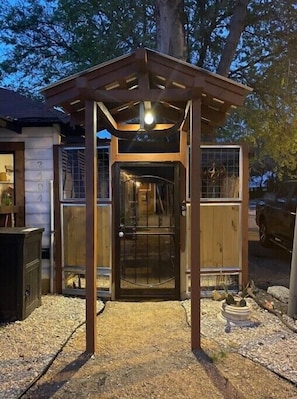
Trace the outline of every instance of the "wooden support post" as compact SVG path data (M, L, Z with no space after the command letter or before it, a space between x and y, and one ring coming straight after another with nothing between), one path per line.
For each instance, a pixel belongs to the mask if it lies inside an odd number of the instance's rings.
M55 285L54 292L60 294L62 293L62 283L63 279L62 264L62 232L60 228L56 228L54 232L54 239L56 243L54 253L55 253ZM60 175L59 164L59 145L54 145L53 149L54 159L54 210L59 209L60 205L60 188L59 179ZM60 212L54 212L54 226L60 226L62 225ZM52 253L51 256L54 256Z
M195 96L192 101L190 129L190 152L190 186L191 208L191 234L190 238L191 242L191 251L190 255L191 267L191 347L193 351L201 348L200 329L200 179L200 171L201 157L200 153L201 119L201 97L196 95Z
M97 236L98 232L97 225L97 140L96 136L97 118L97 106L95 102L90 100L86 100L85 107L85 154L86 176L86 353L95 353L96 349L96 340L97 336L96 325L96 311L97 291L96 287L97 255Z
M242 271L242 288L247 285L249 273L248 272L248 220L249 198L249 162L248 145L242 145L243 158L242 169L242 204L241 219L241 223L242 231L241 229L242 239L242 246L241 253L242 265L241 263Z

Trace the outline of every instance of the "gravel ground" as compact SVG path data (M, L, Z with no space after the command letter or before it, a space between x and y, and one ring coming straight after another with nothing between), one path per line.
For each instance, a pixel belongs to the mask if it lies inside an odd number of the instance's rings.
M102 392L101 397L111 398L136 397L136 392L143 395L150 389L155 389L147 379L143 380L143 376L156 378L156 373L162 375L166 367L168 384L162 383L167 391L159 396L138 396L143 398L164 397L173 397L170 386L179 373L183 373L181 380L184 384L183 392L191 386L187 382L186 370L193 373L197 366L189 349L189 326L185 321L189 324L190 300L180 302L154 303L124 303L108 302L108 309L118 311L115 315L116 320L105 318L105 311L98 318L98 329L100 334L99 345L103 345L102 362L98 360L96 375L96 390ZM95 368L95 363L84 370L83 366L75 375L78 382L64 383L72 378L71 370L66 370L73 357L77 365L80 358L83 365L86 360L82 357L85 341L85 334L83 322L85 317L85 303L83 299L49 295L42 298L42 306L37 309L25 320L0 326L1 367L0 372L0 399L11 399L23 397L23 392L55 358L59 354L53 365L38 383L44 390L58 373L56 363L64 370L63 379L64 390L56 390L55 398L94 397L92 396L73 396L83 383L85 392L92 389L90 374L90 367ZM234 372L229 364L232 358L232 364L244 357L263 366L292 383L284 386L281 379L277 384L279 391L274 387L270 396L251 396L259 398L276 398L280 399L297 397L297 391L294 387L297 383L297 355L296 334L286 327L277 317L262 309L251 299L248 300L253 308L253 326L244 328L232 327L230 332L225 332L225 323L219 316L221 303L204 298L201 302L201 331L204 342L215 343L216 348L213 357L224 357L226 353L230 353L229 361L221 364L224 372L229 372L230 378ZM112 389L120 383L118 378L127 380L134 390L130 397L121 385L118 392L104 395L103 389L108 389L107 381L113 382ZM172 320L162 321L161 331L154 331L153 326L158 327L158 307L162 307L164 316L172 319L177 312L179 318L176 326ZM48 398L53 396L41 395L33 388L24 398ZM166 358L170 342L175 345L173 358ZM65 353L61 349L74 330L74 335ZM197 393L199 383L191 381L192 389ZM132 360L138 359L139 363L136 370L132 364ZM126 366L120 369L116 366L121 360ZM143 366L149 358L150 371ZM104 304L98 301L98 311L103 308ZM128 323L130 329L123 329L123 323ZM195 397L212 397L211 393ZM292 326L297 327L297 323L288 319ZM288 396L288 392L295 392L296 396ZM142 339L134 339L138 333ZM134 380L138 376L143 383ZM141 324L136 325L138 316ZM180 344L179 335L184 342ZM174 397L191 397L182 395ZM278 393L283 391L284 397ZM123 377L118 372L124 372ZM112 365L116 370L111 371ZM178 364L178 369L173 368ZM185 353L184 359L181 353Z
M50 363L71 334L85 319L85 300L78 298L72 298L61 296L47 295L42 297L42 306L36 309L24 320L0 325L0 399L10 399L17 398L30 383L35 380L38 376ZM104 306L102 302L98 302L97 308L98 312Z
M219 322L224 323L219 317L221 303L210 300L202 300L201 331L202 335L215 341L223 348L237 353L258 363L277 374L297 385L297 355L296 334L283 324L281 320L267 311L258 306L253 299L248 298L247 301L253 309L253 316L254 324L247 328L232 327L230 332L222 333L222 326ZM188 319L190 317L190 300L182 303L186 310ZM297 322L284 315L285 320L297 330Z

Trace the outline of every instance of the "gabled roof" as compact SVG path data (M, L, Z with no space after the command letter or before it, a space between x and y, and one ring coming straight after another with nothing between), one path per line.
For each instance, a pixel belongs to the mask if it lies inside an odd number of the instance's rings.
M121 131L138 131L141 123L140 119L141 107L153 109L157 120L156 130L169 128L177 124L186 117L189 101L196 96L201 96L201 113L202 130L205 134L212 133L215 127L222 126L225 122L226 116L232 109L242 105L247 94L251 92L250 88L226 78L169 56L147 49L141 48L132 53L94 67L69 77L47 87L43 91L48 106L60 106L69 114L74 125L85 125L85 100L96 100L102 116L97 129L104 128Z
M42 103L31 99L13 91L5 88L0 88L0 127L5 127L20 133L23 126L41 126L50 125L54 123L65 123L69 122L68 117L65 113L54 110L50 110Z

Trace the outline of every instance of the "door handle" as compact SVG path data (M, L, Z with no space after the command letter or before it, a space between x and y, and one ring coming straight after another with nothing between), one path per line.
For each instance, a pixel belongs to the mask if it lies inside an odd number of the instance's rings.
M124 235L125 235L123 231L119 231L118 235L119 235L120 238L124 237Z

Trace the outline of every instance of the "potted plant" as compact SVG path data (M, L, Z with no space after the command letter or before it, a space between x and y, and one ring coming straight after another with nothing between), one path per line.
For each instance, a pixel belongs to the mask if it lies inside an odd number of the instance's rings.
M245 299L249 293L250 283L239 293L233 293L229 292L226 286L224 284L224 293L220 295L222 300L221 307L221 316L228 322L232 325L246 326L251 323L250 317L251 317L252 310L250 306Z

